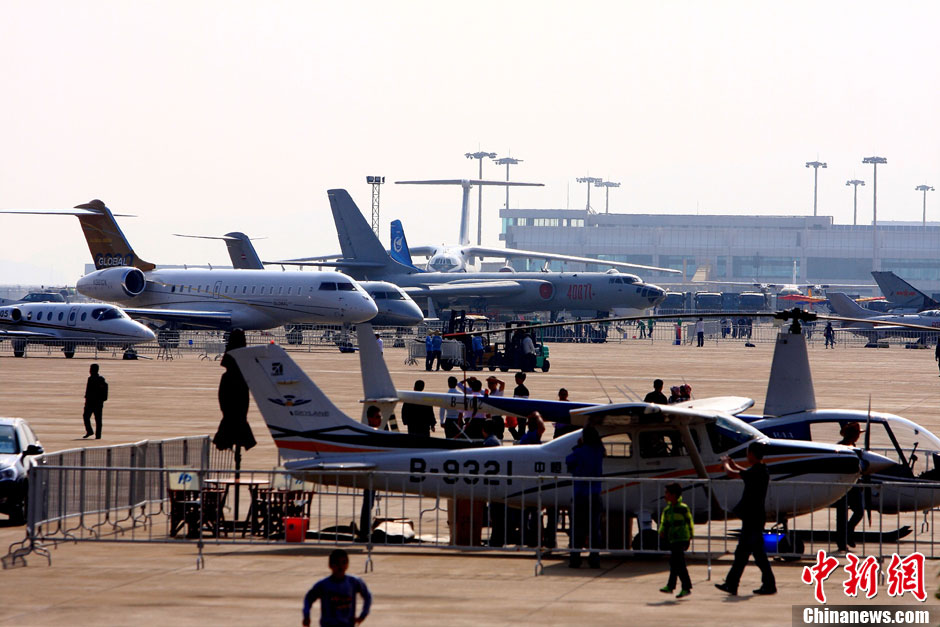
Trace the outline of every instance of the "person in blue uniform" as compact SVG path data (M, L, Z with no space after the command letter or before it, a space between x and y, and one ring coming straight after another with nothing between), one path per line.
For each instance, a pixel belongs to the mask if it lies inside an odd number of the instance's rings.
M321 614L320 623L321 627L359 626L369 614L372 598L364 581L357 577L345 574L350 564L346 550L336 549L329 556L329 564L331 575L317 582L305 595L303 607L303 626L310 626L310 611L313 604L319 599L321 604ZM363 608L360 616L356 616L356 594L363 598Z

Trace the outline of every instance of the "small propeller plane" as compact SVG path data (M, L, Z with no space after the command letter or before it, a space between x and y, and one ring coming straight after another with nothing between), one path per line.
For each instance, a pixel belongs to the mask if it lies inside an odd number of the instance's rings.
M478 442L414 436L373 428L356 421L340 411L280 346L272 344L241 349L229 353L235 358L289 471L312 481L331 471L361 470L394 474L381 476L382 485L391 490L425 495L500 501L514 507L535 506L539 498L544 503L566 503L571 499L572 480L565 467L565 458L579 442L579 430L541 445L481 448ZM767 443L766 460L772 480L766 501L770 519L787 518L823 508L840 498L860 476L863 467L878 468L891 462L879 455L837 445L768 438L726 411L741 408L741 398L718 398L683 406L664 406L645 403L619 403L571 409L570 423L596 426L609 452L604 462L605 507L626 517L637 516L644 530L661 505L660 487L642 482L649 478L691 479L685 498L699 520L724 516L739 498L743 487L739 481L725 481L720 456L743 461L748 444L756 439ZM398 400L368 324L357 325L367 404L393 405ZM331 475L328 481L363 487L363 477L352 474ZM480 402L479 397L465 400L467 404Z

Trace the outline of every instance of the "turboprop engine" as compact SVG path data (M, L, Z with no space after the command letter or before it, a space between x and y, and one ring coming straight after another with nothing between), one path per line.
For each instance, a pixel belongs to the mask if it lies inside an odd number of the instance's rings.
M144 291L146 284L146 278L140 269L133 267L118 267L99 270L88 274L79 279L76 285L77 290L83 295L103 301L118 301L125 300L129 297L136 297Z

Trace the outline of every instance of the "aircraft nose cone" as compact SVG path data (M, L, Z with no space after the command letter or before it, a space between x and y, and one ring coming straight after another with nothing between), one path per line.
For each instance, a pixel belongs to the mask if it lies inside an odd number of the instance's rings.
M351 303L348 310L350 321L355 323L368 321L375 317L378 312L378 307L371 297L363 295L362 300L355 300Z
M403 317L403 324L406 326L411 326L419 324L424 321L424 316L420 308L416 303L409 303L406 311Z
M656 306L665 299L665 290L655 285L646 284L647 296L652 306Z
M877 453L872 452L859 449L858 452L861 464L861 470L862 474L867 475L879 473L897 465L897 462Z

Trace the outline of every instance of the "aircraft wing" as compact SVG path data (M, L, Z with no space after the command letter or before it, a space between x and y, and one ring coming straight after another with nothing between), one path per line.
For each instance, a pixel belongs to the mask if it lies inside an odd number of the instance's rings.
M134 319L142 319L183 324L188 326L211 329L225 329L231 327L232 321L230 312L163 309L155 308L124 308L125 312Z
M46 339L55 338L59 336L53 334L31 331L9 330L0 329L0 339L12 338L25 339Z
M383 268L384 264L376 262L361 261L342 259L335 259L334 255L332 262L330 257L322 258L317 257L301 258L289 260L263 261L262 263L266 265L283 265L306 266L327 266L339 268Z
M483 297L493 297L513 295L520 293L524 288L523 281L513 280L474 281L469 280L465 282L455 282L439 284L429 284L402 288L410 297L466 297L470 296Z
M475 246L467 246L462 248L465 255L511 258L526 258L573 262L578 263L587 263L624 268L650 270L676 274L682 274L679 270L621 262L535 251L530 251L518 249ZM410 252L416 253L413 247Z
M408 245L408 252L413 255L420 256L424 256L429 257L434 255L438 247L428 246L412 246Z
M493 414L512 415L524 418L536 410L547 422L569 422L571 410L597 406L592 403L585 403L500 396L478 396L458 394L407 391L400 390L396 393L402 402L462 411L481 411Z
M687 425L713 421L726 413L715 409L693 409L676 405L661 405L638 402L632 402L588 407L571 411L571 424L581 426L591 424L609 426L622 426L652 424L675 425Z
M670 407L694 409L701 411L717 411L733 415L740 413L748 409L754 405L754 400L746 397L724 396L726 397L715 397L700 399L696 399L675 404Z

